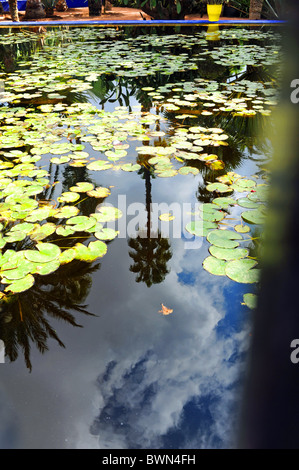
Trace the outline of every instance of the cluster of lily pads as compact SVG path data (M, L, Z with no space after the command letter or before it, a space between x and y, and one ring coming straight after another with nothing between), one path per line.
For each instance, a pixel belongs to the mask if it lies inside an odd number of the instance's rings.
M116 238L117 232L103 226L107 222L119 218L122 214L117 208L101 204L110 195L110 187L97 186L92 182L80 181L58 193L56 200L48 198L49 188L55 192L56 183L42 166L47 162L59 169L67 167L86 168L88 172L111 171L138 172L143 165L149 166L157 177L168 178L177 175L199 175L198 160L214 171L224 170L224 162L218 158L215 148L228 145L229 136L222 128L184 125L185 119L198 117L187 110L200 109L202 116L221 111L237 114L258 112L267 115L274 102L273 83L241 81L219 85L217 81L198 78L193 82L171 81L157 88L141 87L155 103L170 111L177 111L177 121L180 125L170 134L159 125L168 121L162 114L141 111L139 106L133 111L124 106L117 106L111 113L88 103L72 102L76 92L86 97L101 74L132 78L159 73L166 75L187 70L197 70L206 55L214 57L218 49L209 50L204 33L168 35L140 35L136 38L124 36L122 31L114 28L74 29L55 28L46 32L44 47L28 60L19 60L19 68L14 72L1 74L6 89L0 93L1 152L0 173L0 250L0 280L3 287L2 297L29 289L38 275L46 275L75 259L89 262L105 255L108 241ZM237 224L233 230L219 230L231 207L247 208L241 215L243 221L250 224L260 224L264 221L266 192L265 187L233 173L226 173L205 188L217 195L212 203L203 205L200 213L201 223L191 222L185 229L197 236L208 236L211 256L204 261L204 268L213 274L225 275L238 282L253 283L259 279L255 261L249 258L248 249L239 247L248 228L245 224ZM83 198L97 198L101 206L98 212L83 216L77 206ZM36 40L36 34L24 31L16 34L18 42ZM274 43L259 56L273 63ZM226 195L234 191L248 194L235 200ZM246 50L245 59L250 52L252 57L261 51L254 47ZM171 50L178 45L186 49L186 53L177 54ZM71 241L82 235L88 244ZM252 38L252 32L243 32L243 39ZM12 35L8 35L2 44L9 44ZM245 56L236 54L240 65ZM231 98L233 92L239 93L241 97ZM270 40L270 36L263 32L263 38ZM238 33L231 41L241 38ZM226 53L222 63L226 66ZM134 151L130 142L135 142Z
M186 230L193 235L206 238L210 245L209 250L210 255L202 262L205 270L214 275L225 276L238 283L253 284L259 281L258 259L250 256L250 249L240 246L253 238L248 236L252 226L259 227L264 223L267 211L266 203L268 195L268 184L265 182L257 184L254 178L246 178L234 172L230 172L217 178L217 182L208 184L206 189L216 195L211 203L202 204L196 221L192 221L187 224ZM230 212L231 208L239 210L240 224L230 225L231 216ZM254 306L255 294L249 293L244 295L244 302L250 307ZM240 196L236 198L231 197L229 193L236 193Z
M220 112L231 113L235 116L253 116L259 113L266 116L270 114L272 109L277 103L277 88L274 88L273 82L254 82L243 79L233 83L225 84L227 83L220 84L215 81L211 81L201 78L197 78L192 82L182 82L169 83L155 89L151 87L144 87L143 90L147 92L155 105L159 105L162 110L171 111L179 111L182 107L186 111L179 116L180 119L189 118L195 118L199 114L208 116Z

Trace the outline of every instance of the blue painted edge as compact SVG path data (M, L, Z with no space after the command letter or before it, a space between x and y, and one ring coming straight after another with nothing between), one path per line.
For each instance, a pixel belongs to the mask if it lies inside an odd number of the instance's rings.
M41 21L37 22L33 21L18 22L6 21L0 22L0 27L4 27L43 26L82 25L100 25L107 26L130 25L136 25L140 26L145 25L183 25L226 24L242 25L255 24L271 25L272 24L284 24L288 21L280 20L220 20L216 22L215 21L201 20L146 20L114 21L88 20L79 20L77 21Z

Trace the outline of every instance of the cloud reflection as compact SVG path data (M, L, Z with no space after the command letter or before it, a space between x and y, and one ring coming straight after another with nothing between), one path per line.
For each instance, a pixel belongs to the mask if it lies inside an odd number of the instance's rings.
M192 286L179 282L176 272L172 271L163 284L164 298L170 299L165 304L174 309L174 313L166 317L156 317L151 326L144 324L148 331L141 333L142 325L138 329L138 335L142 334L142 342L133 336L129 338L139 348L124 360L119 353L115 353L97 380L101 406L98 414L91 426L91 434L99 436L99 447L107 449L120 448L195 448L218 448L232 446L234 419L236 412L236 392L240 384L240 370L243 360L241 354L247 347L248 331L234 331L230 337L219 336L217 326L227 313L224 309L225 302L224 293L225 286L230 282L225 278L216 279L197 269L193 255L182 251L180 269L195 272L196 280ZM129 305L124 305L124 309L129 309ZM179 246L175 251L178 256Z

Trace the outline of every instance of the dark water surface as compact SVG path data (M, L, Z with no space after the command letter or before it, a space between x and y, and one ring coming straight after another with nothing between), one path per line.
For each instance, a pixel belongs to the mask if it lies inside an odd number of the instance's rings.
M51 165L51 182L60 180L52 196L55 200L62 191L79 181L91 181L96 185L111 187L111 194L106 201L124 212L118 223L119 236L108 242L106 255L91 263L72 261L47 276L40 276L31 289L19 294L28 316L26 322L7 306L3 307L0 337L9 341L10 356L0 367L0 448L27 449L187 449L230 448L236 445L238 413L246 364L246 353L250 339L252 311L243 303L243 293L254 291L255 286L235 282L224 276L214 276L203 269L202 262L209 254L209 244L204 237L192 237L185 229L189 212L197 202L211 202L216 195L206 191L206 185L228 171L234 171L243 176L257 175L257 181L261 182L261 170L271 155L271 144L258 134L272 118L257 111L255 117L233 116L231 112L198 113L195 118L187 117L183 120L177 117L191 109L163 112L142 88L162 86L202 78L214 83L236 84L243 79L257 83L271 83L277 61L272 47L277 46L277 30L221 29L222 41L207 41L205 27L173 31L119 30L115 39L92 37L92 28L82 35L82 29L62 31L57 28L44 40L33 38L27 49L7 34L1 44L3 81L26 67L18 62L35 60L35 50L63 56L68 49L67 69L74 67L67 44L77 51L82 49L82 64L95 58L84 49L84 34L89 34L88 41L105 51L113 44L126 51L120 40L148 35L152 45L139 45L141 50L150 52L143 67L128 76L112 71L107 75L103 74L92 82L92 89L71 94L61 99L62 103L89 102L108 112L113 112L115 106L124 106L131 111L133 107L165 116L158 129L166 131L164 137L151 137L151 146L171 137L171 128L196 126L219 127L229 136L229 145L212 149L225 164L225 169L211 172L203 162L191 160L191 166L200 169L199 173L163 178L148 170L129 172L109 170L96 172L64 165ZM167 232L168 223L159 221L161 234L158 238L139 238L136 244L137 215L142 212L145 235L149 227L149 203L164 204L164 209L174 203L181 209L182 221L179 236ZM170 50L180 61L188 54L188 63L178 71L174 68L161 75L157 66L169 64ZM79 203L80 212L87 216L94 211L99 200ZM139 158L134 148L144 144L129 139L128 162ZM230 209L231 224L238 223L239 207ZM250 99L274 100L273 94L257 95L253 92ZM48 170L50 155L43 155L38 165ZM254 47L244 56L238 48L244 45ZM245 96L242 87L226 96ZM86 143L86 149L95 159L98 153ZM22 101L18 106L35 106L34 102ZM266 56L262 57L253 48L257 45ZM163 315L161 304L173 312ZM172 43L170 37L177 38L181 37L181 43ZM200 55L201 46L210 54ZM46 332L46 338L40 333L39 326ZM201 65L192 71L192 63ZM3 106L17 106L3 101ZM160 44L167 41L165 51ZM156 221L151 219L153 232ZM158 60L153 64L154 53ZM252 235L256 228L251 224Z

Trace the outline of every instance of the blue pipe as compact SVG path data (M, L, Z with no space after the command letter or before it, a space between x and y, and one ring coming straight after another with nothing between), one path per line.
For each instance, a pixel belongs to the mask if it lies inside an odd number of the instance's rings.
M0 22L0 27L8 27L41 26L78 26L91 25L112 26L125 25L123 26L132 25L138 26L151 25L158 25L163 26L170 25L190 25L221 24L236 25L261 24L265 25L280 24L285 24L287 21L279 20L221 20L213 22L206 20L140 20L114 21L88 20L78 20L76 21L38 21L40 22L32 21L22 21L18 22L6 21Z

